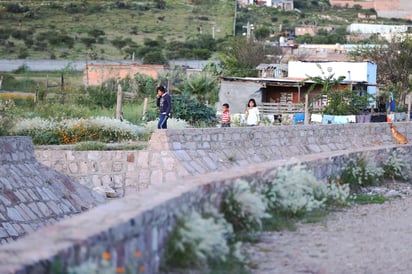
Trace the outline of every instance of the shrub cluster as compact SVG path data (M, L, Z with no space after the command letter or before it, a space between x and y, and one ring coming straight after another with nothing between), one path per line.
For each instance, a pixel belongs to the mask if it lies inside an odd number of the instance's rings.
M353 193L358 192L361 188L371 186L383 184L384 179L393 179L406 180L411 169L409 164L405 157L404 152L397 150L393 150L390 154L381 164L371 161L364 157L351 158L343 169L342 173L339 179L341 183L348 184Z
M296 165L290 169L280 168L273 180L269 180L265 185L264 192L267 199L268 207L271 212L280 212L292 215L300 215L305 213L325 206L326 202L345 203L349 197L349 188L347 184L340 185L335 182L324 183L317 180L311 172L307 171L303 165Z
M222 215L215 210L211 208L212 210L207 212L203 215L195 211L180 215L176 225L170 236L167 248L167 254L165 258L166 264L171 266L180 268L197 267L203 267L207 265L208 261L213 260L225 261L231 250L227 242L227 237L233 233L232 226L224 219Z
M16 107L33 107L34 105L34 96L31 94L19 94L7 93L4 93L0 94L0 100L5 100L3 101L11 100L13 101Z
M408 171L410 171L410 165L406 158L405 152L400 150L394 150L389 156L389 157L385 159L382 166L384 175L383 176L390 179L394 180L396 179L406 181L409 177Z
M382 181L382 178L392 178L406 179L410 170L409 164L401 151L394 150L387 159L383 162L381 167L371 161L367 161L364 157L350 159L338 179L321 182L303 165L298 164L290 168L280 168L266 178L262 178L253 181L239 180L235 181L223 196L220 210L210 207L201 214L196 212L182 213L178 219L169 239L166 254L165 264L172 267L205 267L212 262L225 262L230 259L245 268L247 262L240 252L240 240L248 240L247 234L252 235L262 229L262 221L273 222L273 219L283 216L301 217L318 210L324 210L331 206L340 206L349 204L353 197L350 193L359 187L376 184Z
M204 273L247 273L247 258L242 255L239 233L254 233L262 229L262 220L278 218L279 213L294 216L300 216L331 205L344 205L350 202L350 182L343 182L342 178L349 174L355 179L356 184L369 182L376 177L406 178L410 169L403 152L394 150L391 154L382 164L384 171L375 171L379 168L362 158L351 159L336 180L329 180L329 182L321 182L303 165L296 165L290 168L280 168L266 178L251 181L241 180L235 181L223 196L220 209L207 204L201 211L193 210L184 210L178 213L176 222L169 236L161 267L169 271L175 269L184 270L178 273L186 273L188 268L195 268ZM109 252L103 252L104 261L99 263L87 262L77 267L69 269L69 273L82 273L112 271L114 263ZM118 267L115 272L124 272L124 267ZM135 251L135 257L141 257L141 252ZM138 266L139 271L144 272L144 266ZM361 176L360 180L354 176Z
M125 121L104 117L94 117L96 118L80 119L66 119L59 121L40 118L20 119L11 130L11 134L16 135L31 136L34 144L42 145L51 144L73 144L82 141L93 141L110 142L135 140L144 132L143 128L137 126Z
M166 254L165 264L172 267L203 267L211 262L224 262L230 258L232 262L236 260L238 265L246 266L246 262L239 249L240 239L247 239L244 235L262 230L262 220L273 218L280 212L293 215L303 214L325 206L329 203L343 204L347 203L349 196L349 187L345 185L339 185L335 183L321 183L302 165L297 165L290 169L280 168L272 179L264 179L260 182L256 181L236 180L224 195L219 211L208 209L203 214L191 212L181 214L169 238Z

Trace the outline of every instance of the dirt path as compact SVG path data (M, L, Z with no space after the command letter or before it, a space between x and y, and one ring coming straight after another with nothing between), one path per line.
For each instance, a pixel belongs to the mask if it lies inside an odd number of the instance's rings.
M412 273L412 195L381 204L360 205L331 214L322 223L299 225L298 231L267 232L262 234L260 243L244 245L251 257L252 261L258 265L252 273L261 274L281 273L285 274L302 273L331 274L346 274L363 273L378 274Z

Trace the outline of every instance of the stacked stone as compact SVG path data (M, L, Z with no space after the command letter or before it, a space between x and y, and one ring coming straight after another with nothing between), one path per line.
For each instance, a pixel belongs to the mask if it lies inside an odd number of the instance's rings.
M105 202L105 198L65 176L36 161L34 154L34 148L30 137L0 137L0 245L13 241L22 236L46 225L55 223L69 216L80 213Z

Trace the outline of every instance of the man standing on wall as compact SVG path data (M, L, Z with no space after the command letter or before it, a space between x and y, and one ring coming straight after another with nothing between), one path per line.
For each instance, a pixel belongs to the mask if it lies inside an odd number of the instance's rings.
M167 129L167 120L170 116L171 110L171 97L164 86L158 86L157 89L157 105L159 108L160 115L158 125L158 129Z

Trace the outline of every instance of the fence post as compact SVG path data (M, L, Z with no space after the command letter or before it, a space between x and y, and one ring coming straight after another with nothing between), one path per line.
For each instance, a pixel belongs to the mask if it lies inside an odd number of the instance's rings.
M147 107L148 99L146 96L144 100L143 109L142 120L145 120L146 118Z
M121 122L123 120L122 113L122 88L120 84L118 84L117 99L116 117L117 120L118 118Z
M309 98L308 93L305 93L305 99L304 114L305 112L304 117L304 125L308 125L309 123L309 112L308 108Z

